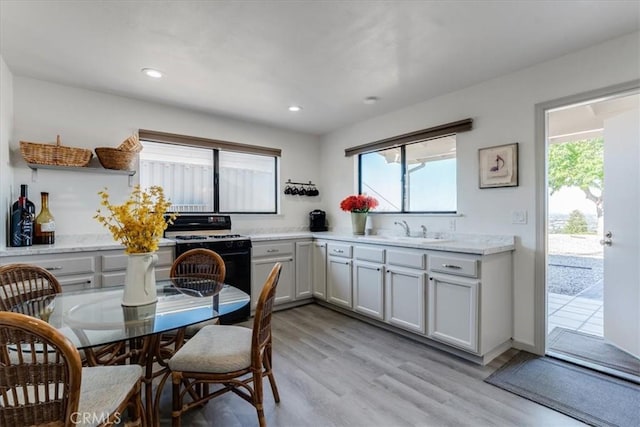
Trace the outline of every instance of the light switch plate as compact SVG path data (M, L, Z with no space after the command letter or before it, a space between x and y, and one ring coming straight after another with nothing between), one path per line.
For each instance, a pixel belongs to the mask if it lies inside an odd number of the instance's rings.
M512 211L512 224L527 224L527 213L526 209L521 211Z

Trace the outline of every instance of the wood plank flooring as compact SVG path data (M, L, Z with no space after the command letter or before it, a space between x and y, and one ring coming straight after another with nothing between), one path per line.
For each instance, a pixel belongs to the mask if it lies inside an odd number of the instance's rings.
M269 386L265 383L265 412L269 427L344 426L390 427L395 426L576 426L585 424L554 411L483 382L485 378L517 352L512 349L484 367L314 304L274 313L273 324L274 348L273 364L282 402L275 404ZM237 396L228 394L210 401L205 407L183 414L183 426L207 426L241 427L258 425L255 409ZM161 426L171 425L171 382L165 386L162 397Z

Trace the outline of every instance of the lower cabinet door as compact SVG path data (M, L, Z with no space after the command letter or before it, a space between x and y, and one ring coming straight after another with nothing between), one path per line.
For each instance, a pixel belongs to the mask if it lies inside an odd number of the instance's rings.
M425 281L426 274L424 270L403 269L395 268L388 268L386 274L386 299L385 297L386 313L385 320L391 324L421 334L425 334L425 305L426 294Z
M294 272L293 258L289 257L284 257L280 258L253 259L252 263L252 278L251 301L251 311L255 310L259 296L265 282L275 263L280 262L282 267L278 283L276 289L276 294L274 304L275 305L295 300Z
M471 280L448 275L432 274L429 279L428 304L428 336L439 341L478 353L478 344L479 312L478 307L480 282L476 280Z
M354 307L355 311L368 316L382 320L384 319L384 270L381 265L356 261L354 264Z
M328 302L347 308L352 308L352 260L344 258L329 256L327 266L327 282Z

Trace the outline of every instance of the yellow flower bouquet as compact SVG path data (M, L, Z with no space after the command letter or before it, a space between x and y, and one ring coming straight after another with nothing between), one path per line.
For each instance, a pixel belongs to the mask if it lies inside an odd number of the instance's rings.
M98 192L101 199L100 205L106 209L105 213L99 208L94 218L108 229L115 240L121 242L125 247L125 253L132 254L154 252L158 249L159 242L168 224L172 224L177 215L173 213L165 216L167 210L172 204L165 197L161 186L153 186L143 192L138 184L133 190L128 199L121 205L114 205L110 203L107 189Z

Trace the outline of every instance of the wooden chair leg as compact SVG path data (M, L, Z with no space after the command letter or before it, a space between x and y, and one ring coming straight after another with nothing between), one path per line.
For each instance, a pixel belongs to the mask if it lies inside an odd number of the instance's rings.
M257 412L259 424L260 427L266 427L266 422L264 414L263 401L263 385L262 380L263 376L262 372L254 372L253 376L254 390L253 398L254 402Z
M180 391L182 380L181 375L174 372L172 375L172 427L181 427L182 401L180 395Z
M126 427L137 427L146 426L147 424L145 416L145 411L143 406L141 396L139 388L138 391L131 399L128 404L129 415L130 421L124 423Z
M271 349L269 348L265 353L264 361L264 365L269 381L274 399L277 404L280 400L278 389L276 384L275 379L271 365Z

